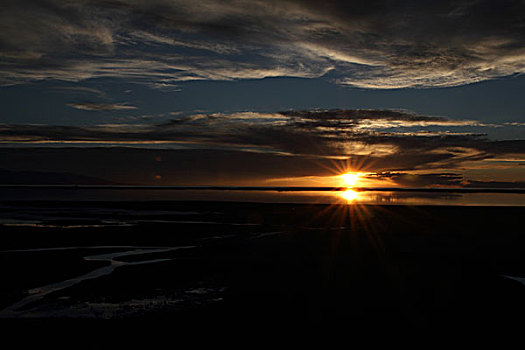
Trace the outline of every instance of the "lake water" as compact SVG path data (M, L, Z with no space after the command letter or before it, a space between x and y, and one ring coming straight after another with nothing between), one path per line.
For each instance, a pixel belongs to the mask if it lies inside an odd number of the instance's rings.
M1 188L0 193L1 200L45 200L100 201L223 201L277 203L308 203L331 204L370 204L393 205L467 205L500 206L525 206L525 195L517 193L458 193L392 192L373 191L369 192L337 191L311 192L245 191L219 190L118 190L96 189L14 188Z

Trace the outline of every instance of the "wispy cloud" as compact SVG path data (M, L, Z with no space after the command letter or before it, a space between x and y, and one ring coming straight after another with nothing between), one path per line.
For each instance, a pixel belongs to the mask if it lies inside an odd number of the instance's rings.
M83 102L81 103L68 103L68 106L78 109L82 110L91 111L111 111L126 110L130 110L137 109L137 107L131 105L125 104L104 103L88 102Z
M525 4L521 1L460 0L432 2L416 1L393 1L353 2L338 0L316 1L244 0L229 1L207 0L195 2L176 0L97 1L93 0L66 2L55 0L36 1L6 1L0 14L0 61L1 83L10 84L43 79L74 81L97 77L112 77L125 78L155 86L164 86L187 80L209 79L214 80L248 79L278 76L319 77L329 72L338 83L367 88L454 86L525 72L525 47L523 19L525 15Z
M63 94L80 95L94 95L100 98L105 99L109 99L109 96L103 91L99 89L80 86L59 86L61 87L57 87L51 88L51 91Z

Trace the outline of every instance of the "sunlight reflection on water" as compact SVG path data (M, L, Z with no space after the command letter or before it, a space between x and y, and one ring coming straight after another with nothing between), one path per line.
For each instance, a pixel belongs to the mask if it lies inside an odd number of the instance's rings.
M99 201L228 201L286 203L352 204L407 205L497 205L525 206L525 195L508 193L435 193L397 192L356 192L350 189L344 192L338 191L314 192L240 191L218 190L189 190L181 191L159 190L85 190L63 189L57 190L35 189L0 189L0 196L4 201L15 200L31 200Z

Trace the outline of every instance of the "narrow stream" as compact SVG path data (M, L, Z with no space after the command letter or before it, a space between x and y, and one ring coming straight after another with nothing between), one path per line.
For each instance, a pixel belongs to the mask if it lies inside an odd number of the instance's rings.
M43 298L47 295L52 293L72 286L86 280L94 279L111 274L117 268L123 266L140 265L173 260L171 259L156 259L132 262L127 262L115 260L117 258L145 254L169 252L181 249L189 249L197 247L195 246L181 246L177 247L163 247L147 248L133 247L137 249L126 251L86 256L82 258L87 261L103 261L110 262L110 265L96 269L86 274L77 277L31 289L27 291L28 296L0 311L0 317L12 317L24 312L19 310L24 307ZM109 247L103 246L101 247L80 247L54 248L23 250L18 250L15 252L26 252L48 250L81 249L100 249ZM110 247L113 248L123 248L121 247Z

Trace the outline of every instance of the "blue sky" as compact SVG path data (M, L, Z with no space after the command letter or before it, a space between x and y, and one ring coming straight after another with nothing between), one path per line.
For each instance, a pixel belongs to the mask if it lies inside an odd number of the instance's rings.
M337 85L328 78L313 79L280 77L255 80L182 82L175 88L161 90L123 80L105 79L91 79L77 83L68 83L57 80L10 86L0 88L0 102L2 106L2 123L38 123L64 125L109 123L124 121L134 123L136 119L125 117L152 116L137 120L141 122L175 118L173 112L187 114L207 112L212 113L222 112L229 113L242 111L275 112L293 109L333 108L362 109L406 109L420 114L446 116L456 119L475 119L485 122L525 122L525 101L522 97L525 90L525 77L520 75L456 87L442 88L365 89ZM89 111L73 108L68 104L85 102L102 103L116 103L137 107L132 109L101 111Z

